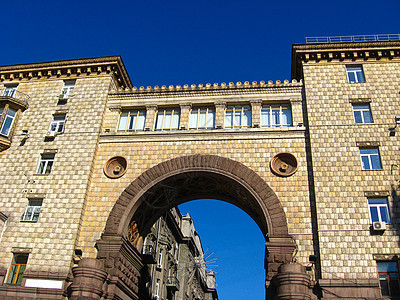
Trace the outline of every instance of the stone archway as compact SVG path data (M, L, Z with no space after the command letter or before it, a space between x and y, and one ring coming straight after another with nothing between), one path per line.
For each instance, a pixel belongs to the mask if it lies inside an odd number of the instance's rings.
M143 265L140 252L126 240L126 231L132 219L136 221L143 236L146 232L159 217L170 208L187 201L204 198L211 198L229 202L239 207L249 214L258 225L266 238L266 254L265 261L267 290L270 285L272 278L277 274L279 265L291 262L296 245L294 241L289 234L285 214L281 204L275 193L263 179L251 169L240 163L227 158L213 155L194 155L175 158L161 163L144 172L124 190L115 204L110 214L101 238L96 245L98 252L97 262L102 262L101 271L108 274L109 279L102 279L103 284L108 281L107 287L108 299L129 297L133 299L139 299L138 290L140 271ZM138 244L139 251L142 245Z

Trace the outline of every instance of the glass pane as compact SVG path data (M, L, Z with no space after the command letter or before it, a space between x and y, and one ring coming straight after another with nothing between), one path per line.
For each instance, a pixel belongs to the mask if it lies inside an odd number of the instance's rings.
M292 118L291 109L288 107L282 107L282 125L292 125Z
M176 112L175 113L173 116L172 125L172 129L178 129L179 127L180 114Z
M272 111L272 115L271 119L272 123L271 125L279 125L280 123L280 111L275 108L273 108Z
M140 130L144 130L145 122L145 114L140 114L138 118L137 124L137 128L135 129Z
M43 169L45 165L45 162L43 161L41 161L38 168L37 174L43 174Z
M378 271L381 272L388 272L392 271L393 272L397 272L397 263L393 261L386 261L388 262L382 261L384 262L378 262ZM381 274L379 275L383 275L387 276L385 274Z
M252 123L251 114L251 110L245 110L244 113L243 122L243 126L251 127Z
M47 164L45 174L50 174L53 162L54 161L48 161Z
M232 127L233 125L233 112L231 111L226 111L225 116L225 127L228 128Z
M124 115L121 115L118 129L119 131L123 131L126 130L127 126L128 115L126 114L122 114Z
M269 108L267 109L263 109L261 112L261 125L264 126L269 126L270 124L269 112Z
M358 71L357 72L357 82L365 82L364 74L363 73L362 69Z
M381 169L381 165L380 160L378 155L372 155L371 158L372 165L372 169Z
M199 123L198 127L200 127L205 128L206 126L206 114L207 113L204 112L200 113L199 119Z
M363 121L361 111L354 111L354 116L356 124L357 123L363 123Z
M171 124L172 119L171 114L166 114L164 118L164 122L163 129L171 129L171 128L172 122Z
M214 111L209 111L207 117L207 128L214 128L215 126L215 115Z
M135 129L137 117L136 112L133 114L131 114L129 122L129 126L128 129L131 130L135 130L136 128Z
M33 214L32 221L38 221L38 220L40 213L40 209L42 208L38 207L35 207L34 210Z
M361 157L362 163L362 168L366 170L369 170L370 169L370 165L369 161L368 156L363 156Z
M12 125L13 119L12 117L9 117L8 113L4 122L3 125L3 126L1 130L1 134L7 136L8 136Z
M8 279L8 283L14 283L14 281L16 277L16 273L18 269L18 266L16 265L12 265L10 271L9 277Z
M370 198L369 200L368 198L368 203L371 204L382 204L387 205L387 199L385 198Z
M157 115L156 128L156 129L160 130L162 129L162 125L164 117L162 113L160 113Z
M364 123L372 123L372 116L370 111L363 111Z
M62 132L63 130L64 122L61 122L57 125L59 125L58 128L58 132Z
M362 148L364 149L360 149L360 153L363 154L378 154L378 150L374 148Z
M348 74L348 78L350 83L352 83L356 82L355 75L354 73L349 71Z
M239 108L235 110L234 118L234 122L233 126L236 127L240 127L242 123L242 116L241 112L242 113L240 108Z
M24 217L24 221L30 221L32 217L33 209L33 207L32 206L28 206L25 213Z
M22 281L23 277L23 273L26 267L25 265L20 265L20 268L19 268L17 276L18 276L16 281L15 284L20 285Z
M197 119L198 115L197 111L192 111L191 115L190 113L189 128L196 128L197 126Z
M384 279L380 278L380 283L382 296L390 296L389 291L389 287L388 280L386 279L382 280Z
M385 206L381 206L380 208L379 206L381 217L381 219L383 222L390 223L390 220L387 207Z
M53 115L53 120L56 121L64 121L65 119L65 115L55 115L54 117Z
M15 117L16 114L16 110L9 108L7 112L7 115L13 117Z
M370 207L371 221L374 222L379 222L379 219L377 207Z

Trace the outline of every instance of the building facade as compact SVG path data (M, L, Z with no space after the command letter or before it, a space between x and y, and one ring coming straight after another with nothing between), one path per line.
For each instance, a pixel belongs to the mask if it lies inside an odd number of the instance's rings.
M154 226L175 218L177 224L187 222L168 211L179 204L192 200L209 198L230 202L248 213L258 225L265 236L266 298L273 299L363 298L374 299L399 296L399 212L398 197L400 166L397 156L400 147L398 127L399 120L400 42L386 40L292 45L292 81L261 82L151 87L134 88L119 56L0 67L0 78L2 87L0 129L1 206L0 297L41 298L141 299L159 280L167 283L174 270L157 278L148 259L150 242L158 231ZM182 226L182 236L172 230L168 235L172 244L182 240L186 252L195 258L201 248ZM201 288L212 287L212 277L197 272L196 282ZM179 290L171 284L163 296L166 300L173 288L177 298L189 284L181 282ZM175 252L171 247L168 252L172 262Z

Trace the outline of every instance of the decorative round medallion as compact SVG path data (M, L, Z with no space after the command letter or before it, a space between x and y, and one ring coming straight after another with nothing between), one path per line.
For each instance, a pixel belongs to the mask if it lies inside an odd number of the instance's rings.
M126 173L127 167L127 161L124 157L120 156L117 156L110 158L107 162L104 167L104 172L106 176L113 179L118 178L122 176Z
M278 153L271 159L270 166L272 171L277 175L286 177L292 175L297 171L298 167L298 163L296 158L293 154L289 153Z

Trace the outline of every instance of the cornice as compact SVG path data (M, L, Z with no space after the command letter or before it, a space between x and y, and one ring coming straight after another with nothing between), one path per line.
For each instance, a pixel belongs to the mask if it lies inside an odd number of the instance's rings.
M232 82L228 84L224 83L218 84L218 83L202 85L204 84L197 85L193 84L191 85L163 86L161 87L157 86L144 88L143 86L139 88L135 87L128 89L121 89L109 94L110 99L143 98L154 98L177 97L192 97L241 95L247 94L268 93L296 93L301 92L303 85L302 81L292 80L292 83L287 80L283 82L279 81L274 82L272 81L265 82L265 81L258 82L254 81L252 83L246 82L242 83L237 81L236 85Z
M400 41L396 40L397 41L390 41L358 42L336 43L301 44L296 44L292 46L292 78L299 80L302 78L302 64L310 62L336 62L349 61L354 62L359 61L376 60L385 59L390 60L400 58Z
M119 84L120 87L127 88L132 88L132 84L129 77L122 60L121 56L109 56L107 57L87 58L37 63L13 65L4 66L0 66L0 81L15 81L38 79L44 79L53 77L62 78L74 78L87 75L111 74Z

